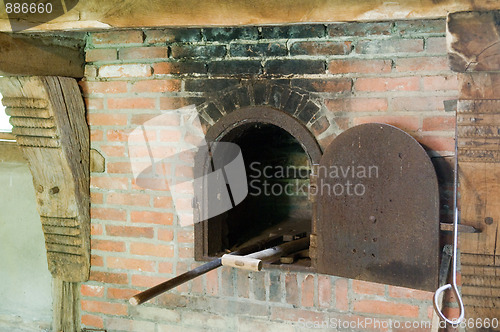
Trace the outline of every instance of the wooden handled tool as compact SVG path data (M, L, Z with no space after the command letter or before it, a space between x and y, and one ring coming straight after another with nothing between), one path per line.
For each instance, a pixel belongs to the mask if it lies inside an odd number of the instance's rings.
M249 258L253 258L259 260L266 260L277 259L281 256L303 249L309 245L309 237L294 241L263 250L260 249L275 245L282 242L282 236L277 236L267 240L261 241L230 254L231 255L245 255L253 252L255 253L242 257L253 256ZM157 285L138 294L129 299L129 303L135 306L143 303L171 289L208 272L222 266L222 262L221 258L217 258L194 269L184 273L174 278Z
M233 255L223 255L221 259L222 265L253 271L260 271L262 268L262 261L274 261L283 256L309 248L309 237L305 237L300 239L284 243L280 245L243 256Z

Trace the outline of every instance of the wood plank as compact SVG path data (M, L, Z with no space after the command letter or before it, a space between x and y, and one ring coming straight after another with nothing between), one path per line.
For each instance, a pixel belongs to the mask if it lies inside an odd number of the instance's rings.
M500 270L498 267L482 266L462 266L461 269L462 274L467 275L473 275L485 277L500 277Z
M482 99L491 100L496 100L500 99L500 73L473 72L475 73L467 73L459 74L458 76L460 84L460 102L467 100L475 100L471 103L478 105L485 104L485 108L487 102ZM498 101L494 102L488 102L493 103L489 108L493 112L498 112L499 108L492 105L494 104L498 105ZM459 104L458 109L460 112L467 106L460 106ZM471 101L468 101L466 105L470 105ZM473 109L471 111L475 112L477 110Z
M79 310L80 288L78 283L67 282L57 278L53 278L53 331L80 331L80 315Z
M500 266L500 256L486 255L467 254L462 252L460 260L462 265L483 265L496 266Z
M469 12L451 13L448 17L448 27L447 31L450 42L448 49L451 69L458 72L475 71L493 71L500 70L500 37L499 33L500 23L500 11L489 11L487 12Z
M173 0L87 0L78 2L77 6L63 15L48 22L31 28L32 31L67 30L79 30L134 27L225 26L319 22L363 21L374 20L432 18L445 17L450 12L500 9L500 5L497 1L481 0L472 1L468 0L418 0L420 1L404 0L388 2L383 0L333 1L316 0L283 2L278 0L235 0L231 1L217 0L208 0L204 1L190 0L179 1ZM11 31L11 26L3 9L0 13L0 31ZM31 15L23 24L28 25L38 23Z
M463 223L474 227L481 230L481 233L461 233L459 237L460 239L460 249L462 253L493 255L498 252L496 246L499 240L498 227L500 219L500 168L497 163L467 162L460 162L460 194L461 218ZM485 218L492 218L492 223L488 224Z
M462 286L462 295L467 296L471 296L492 297L496 297L500 298L500 288L494 288L483 286Z
M463 296L463 300L465 305L468 306L478 307L491 308L496 308L500 307L500 298L487 297L471 296Z
M0 61L0 75L30 75L53 76L62 76L80 78L84 76L84 66L83 35L81 38L81 46L76 48L58 44L57 39L40 36L31 37L0 33L0 48L2 51L2 61ZM74 44L78 45L76 41Z
M462 278L463 286L476 286L491 287L500 288L500 278L492 276L488 277L479 276L471 275L462 275Z

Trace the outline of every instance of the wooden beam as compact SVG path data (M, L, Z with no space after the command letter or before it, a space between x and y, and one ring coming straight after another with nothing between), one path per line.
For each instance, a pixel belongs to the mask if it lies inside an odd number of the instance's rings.
M51 36L47 35L43 36L29 36L0 33L0 76L25 75L54 76L61 76L79 78L83 77L84 73L84 68L83 35L78 35L71 38L63 36Z
M500 3L496 1L482 0L421 0L417 1L411 0L388 1L382 0L311 0L305 1L291 0L287 1L279 0L208 0L204 1L194 0L179 1L175 0L81 0L74 8L63 15L46 23L33 27L30 31L73 30L138 27L222 26L257 25L317 22L325 23L330 22L430 18L446 17L449 12L476 10L491 10L500 9ZM12 31L4 7L0 5L0 31ZM32 24L40 18L33 18L31 23L28 19L26 25Z
M60 77L34 77L0 77L0 89L7 114L11 114L11 121L16 140L28 162L33 179L37 202L37 209L41 219L41 225L44 232L47 252L48 268L54 277L67 282L79 282L87 280L90 272L90 211L89 132L85 117L85 109L76 79Z
M453 13L448 16L447 31L448 50L451 69L458 72L487 71L496 71L500 70L500 11L491 11L487 12L467 12Z

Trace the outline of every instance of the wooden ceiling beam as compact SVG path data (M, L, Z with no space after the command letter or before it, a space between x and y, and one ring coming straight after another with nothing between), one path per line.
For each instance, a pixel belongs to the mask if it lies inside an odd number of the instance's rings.
M0 33L0 76L28 75L49 76L60 76L78 78L84 77L84 68L83 35L76 38L68 38L61 36L24 35L14 34Z
M500 9L500 2L490 0L396 0L392 1L378 0L299 0L235 0L231 1L221 0L180 0L86 0L80 2L65 14L47 23L30 28L29 31L82 30L112 28L143 27L215 26L264 25L314 22L323 23L331 22L431 18L445 17L449 12ZM0 6L0 31L12 31L4 6ZM35 19L28 18L26 24L34 23Z

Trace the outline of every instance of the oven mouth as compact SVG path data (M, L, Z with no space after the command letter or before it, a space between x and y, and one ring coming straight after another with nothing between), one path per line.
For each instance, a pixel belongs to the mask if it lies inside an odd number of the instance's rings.
M220 253L228 250L232 251L242 246L248 245L255 241L282 234L292 236L310 232L312 212L308 196L309 177L311 166L307 155L298 141L291 135L284 130L272 124L258 123L250 123L241 125L233 129L221 138L220 142L228 142L236 144L240 147L244 162L248 188L248 195L242 202L218 217L221 225L221 244ZM219 253L209 252L209 255Z
M234 116L234 121L229 121L218 128L210 127L206 141L232 143L239 147L244 163L248 193L245 199L228 211L206 220L195 226L195 245L197 252L196 259L201 260L211 259L253 244L281 236L286 241L311 235L313 227L312 203L308 198L311 167L317 161L314 157L322 155L316 141L307 128L293 117L281 111L264 107L256 109L242 110L237 118L238 111L225 116L221 120ZM294 265L310 267L311 263L307 250L294 258ZM204 175L210 168L210 160L204 160L202 164ZM265 112L262 120L255 117L260 111ZM210 206L210 202L203 201L204 206ZM210 188L206 187L202 191L209 192ZM312 149L306 144L312 142ZM277 116L274 120L269 114ZM212 155L217 154L212 150Z

